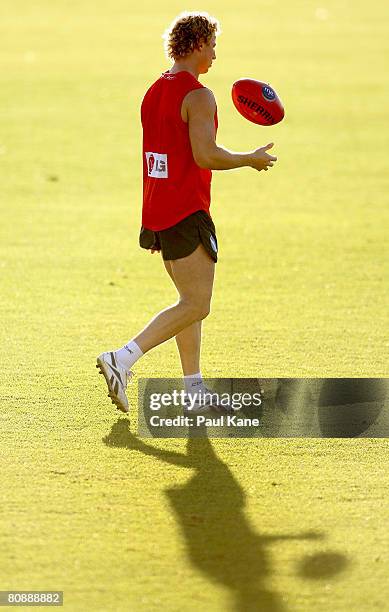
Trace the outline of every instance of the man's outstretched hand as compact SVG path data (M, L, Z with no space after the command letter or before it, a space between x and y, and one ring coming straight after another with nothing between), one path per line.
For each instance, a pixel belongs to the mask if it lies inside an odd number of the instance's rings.
M253 151L251 155L251 167L259 171L263 170L267 171L270 166L271 168L276 160L277 162L277 157L270 155L267 151L273 147L275 143L270 143L254 151Z

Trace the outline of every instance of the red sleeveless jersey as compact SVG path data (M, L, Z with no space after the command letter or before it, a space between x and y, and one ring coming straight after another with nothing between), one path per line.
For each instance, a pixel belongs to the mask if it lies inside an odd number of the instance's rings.
M188 124L183 121L181 115L182 101L189 91L204 87L189 71L181 71L173 74L167 71L147 90L141 105L141 118L143 130L143 199L142 224L145 228L155 231L167 229L198 210L204 210L209 214L211 195L212 170L200 168L194 161L190 142ZM218 126L217 110L214 117L215 125L215 138Z

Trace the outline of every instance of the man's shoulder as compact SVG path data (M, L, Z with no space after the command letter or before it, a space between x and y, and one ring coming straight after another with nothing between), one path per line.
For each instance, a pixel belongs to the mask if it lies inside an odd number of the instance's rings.
M212 90L204 86L203 87L189 91L186 97L186 102L189 107L199 107L197 106L212 108L216 108L216 100Z

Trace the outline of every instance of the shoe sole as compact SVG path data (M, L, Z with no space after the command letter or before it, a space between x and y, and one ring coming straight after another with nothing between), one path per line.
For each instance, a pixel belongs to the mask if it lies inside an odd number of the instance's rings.
M97 358L97 362L96 367L104 377L109 391L108 396L111 398L112 404L116 405L117 410L119 410L124 413L129 413L129 408L124 405L116 395L111 387L111 385L108 372L106 371L105 364L100 358Z

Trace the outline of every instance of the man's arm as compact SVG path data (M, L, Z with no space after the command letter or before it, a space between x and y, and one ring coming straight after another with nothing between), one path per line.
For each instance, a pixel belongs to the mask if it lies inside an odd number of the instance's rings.
M247 166L252 167L259 171L263 170L267 171L268 167L273 165L277 158L265 152L274 145L272 143L250 152L233 152L217 145L215 139L214 115L216 110L216 102L213 94L207 87L189 92L187 100L187 106L189 133L194 160L199 167L214 170L225 170Z

